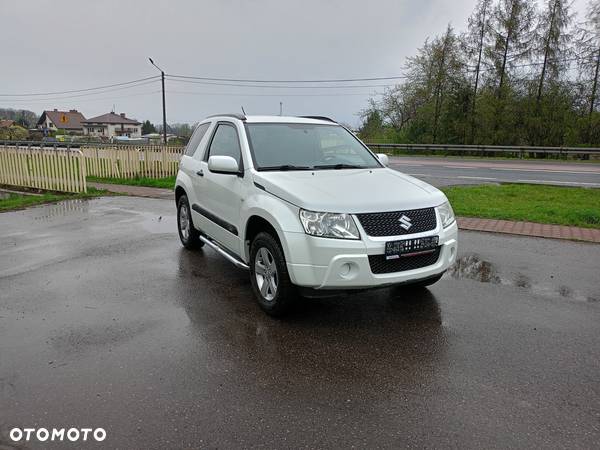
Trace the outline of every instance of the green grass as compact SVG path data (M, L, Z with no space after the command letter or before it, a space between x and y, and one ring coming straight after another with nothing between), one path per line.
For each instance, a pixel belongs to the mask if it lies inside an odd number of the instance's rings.
M455 186L443 188L452 205L457 216L526 221L541 223L584 227L600 229L600 189L517 184L505 184L501 185Z
M0 212L21 209L31 206L48 203L52 203L64 200L73 199L83 199L96 197L105 194L106 191L89 188L87 193L67 193L45 192L40 195L22 194L11 193L5 198L0 198Z
M131 178L104 178L88 176L86 181L94 182L112 184L126 185L141 186L161 188L174 189L175 181L176 176L155 179L143 177Z

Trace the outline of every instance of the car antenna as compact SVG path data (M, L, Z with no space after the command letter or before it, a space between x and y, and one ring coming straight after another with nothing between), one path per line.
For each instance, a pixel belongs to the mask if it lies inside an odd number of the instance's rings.
M244 115L246 115L245 111L243 106L241 106L241 109Z

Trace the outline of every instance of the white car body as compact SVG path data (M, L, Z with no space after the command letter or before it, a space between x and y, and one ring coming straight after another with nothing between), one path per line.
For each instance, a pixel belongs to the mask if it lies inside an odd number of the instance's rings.
M250 245L248 234L254 224L267 222L275 231L284 253L290 280L295 285L319 290L369 288L400 283L407 283L439 276L455 261L457 252L457 226L454 220L444 228L437 208L448 201L445 195L437 189L417 179L386 167L337 170L272 171L266 172L255 169L245 124L259 123L332 124L329 120L296 117L223 115L209 118L197 125L210 124L200 142L189 141L197 148L189 148L181 161L176 183L176 196L186 193L190 205L193 226L241 266L250 265ZM386 273L376 273L371 269L369 256L384 255L386 242L424 237L439 236L439 258L425 267ZM381 236L369 236L357 214L420 210L434 207L436 220L435 227L423 232ZM217 123L230 124L237 132L241 151L243 171L239 176L211 171L205 155ZM320 212L345 213L351 215L360 234L360 240L320 237L307 234L299 217L301 209Z

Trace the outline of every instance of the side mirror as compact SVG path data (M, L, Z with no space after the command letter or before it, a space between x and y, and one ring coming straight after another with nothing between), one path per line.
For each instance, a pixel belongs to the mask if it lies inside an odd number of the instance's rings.
M389 164L389 159L387 155L385 154L378 153L376 155L381 163L385 166L387 167Z
M216 156L210 156L208 162L208 169L214 173L239 175L240 171L237 161L233 157L227 156Z

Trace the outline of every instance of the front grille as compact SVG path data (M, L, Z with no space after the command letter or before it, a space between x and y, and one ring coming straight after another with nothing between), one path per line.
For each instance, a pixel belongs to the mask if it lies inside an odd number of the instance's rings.
M376 237L383 236L393 236L418 233L432 230L436 228L436 216L434 208L421 209L401 211L373 213L366 213L356 214L367 235ZM408 230L404 229L400 220L405 215L409 220L411 225Z
M439 245L433 252L420 255L400 257L396 259L386 260L385 255L369 255L369 261L372 273L377 274L400 272L421 268L434 264L438 261L441 247Z

